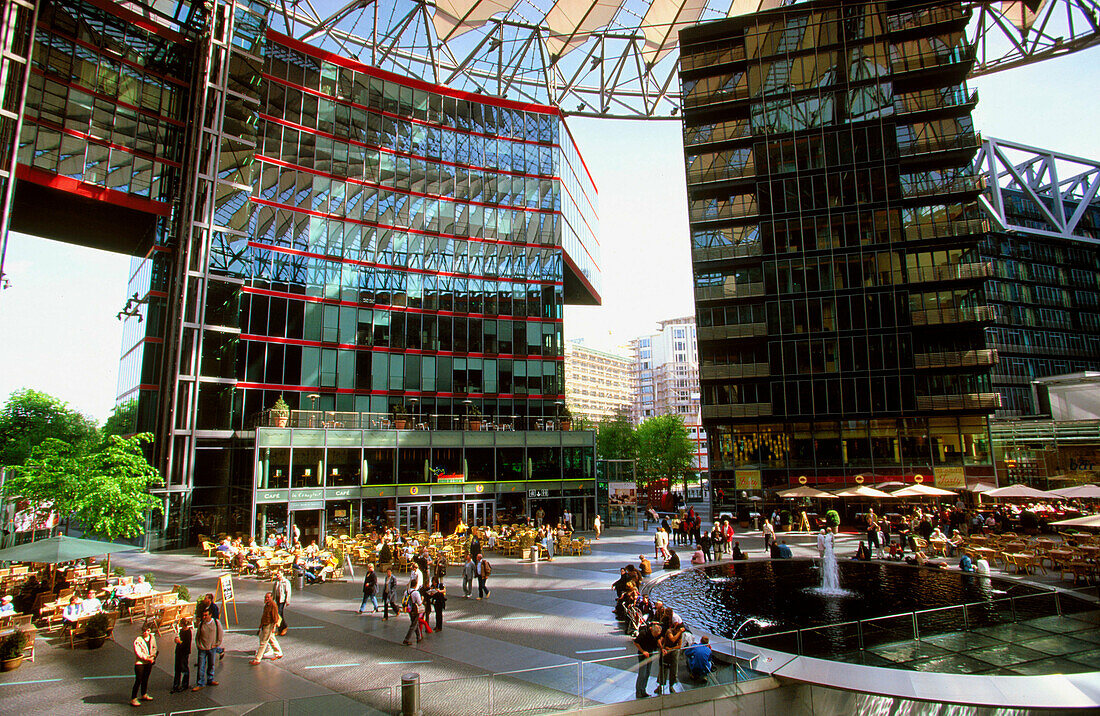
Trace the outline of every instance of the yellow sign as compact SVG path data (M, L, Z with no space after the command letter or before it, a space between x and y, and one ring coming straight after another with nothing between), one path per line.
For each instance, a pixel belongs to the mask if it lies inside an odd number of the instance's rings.
M762 490L762 479L760 470L735 470L735 484L737 490Z
M934 482L935 486L945 489L957 489L965 487L965 470L961 467L944 467L935 469L934 474Z
M477 484L474 490L478 493L483 493L484 491L484 485L482 484Z
M222 612L224 619L226 628L228 628L228 615L227 602L231 602L233 606L234 618L235 624L239 624L237 613L231 573L227 573L218 577L218 595L222 602Z
M917 474L914 477L914 479L915 483L919 484L923 483L924 479L925 479L923 475Z
M804 476L799 476L798 480L799 484L804 485L808 482L808 481L807 477L803 475Z
M863 480L865 479L863 475L856 475L854 479L857 484L861 484L865 481Z
M419 491L418 487L414 486L410 487L410 494L413 495L417 495Z

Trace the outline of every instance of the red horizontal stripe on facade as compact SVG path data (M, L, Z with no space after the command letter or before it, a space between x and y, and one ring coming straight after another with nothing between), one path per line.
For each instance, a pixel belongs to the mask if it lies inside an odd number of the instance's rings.
M315 169L261 155L256 155L257 160L268 162L315 175L322 176L352 183L378 190L384 190L394 193L431 199L448 201L459 204L492 208L499 208L552 215L561 213L552 209L530 208L526 207L460 199L452 197L396 188L382 184L352 177L347 177L320 171ZM401 153L394 153L407 158L432 160L423 156ZM318 135L331 137L337 141L347 141L317 131ZM369 145L361 144L366 148L374 148ZM302 126L301 131L307 131ZM553 177L538 177L548 179Z
M331 262L345 264L431 276L443 276L461 278L533 285L558 286L564 285L559 281L544 281L533 279L517 279L470 274L435 271L383 264L339 257L332 257L317 253L249 241L247 245L251 247ZM320 212L304 212L319 216Z
M17 167L17 178L43 186L56 189L87 198L160 216L168 216L170 207L167 203L147 199L56 174L20 163Z
M335 219L341 221L358 225L429 237L468 241L472 242L540 249L556 249L561 247L554 245L546 245L497 239L463 236L375 222L338 215L326 213L256 197L250 197L250 201L261 205L309 214L321 218ZM295 165L261 156L260 161L268 162L284 168L293 169Z
M53 130L84 141L117 150L139 158L177 168L182 167L179 163L130 148L115 144L106 140L98 138L76 130L66 128L44 119L27 116L24 121L40 126L46 127Z
M491 134L442 124L379 109L358 103L348 99L329 94L265 73L260 73L265 79L294 89L350 107L361 109L373 114L426 127L436 128L454 133L521 144L538 146L559 147L555 143L514 137L506 135Z
M157 344L163 344L163 338L146 336L137 341L127 350L121 356L120 360L125 358L136 349L146 343Z
M242 389L276 390L286 392L322 391L326 393L404 397L415 396L433 398L473 398L508 399L560 400L565 398L563 394L468 393L438 392L407 391L399 390L381 390L338 388L324 388L316 386L300 386L260 383L238 382L235 387Z
M405 77L358 62L313 46L272 30L268 28L266 37L299 52L324 61L374 77L410 87L483 104L529 112L561 116L561 112L555 107L540 104L519 102L496 97L457 90L443 85L437 85L421 80Z
M297 300L319 304L343 306L403 313L411 313L423 315L437 315L453 317L465 317L489 320L506 320L545 323L563 323L563 319L525 316L517 316L509 314L487 314L449 311L387 305L383 304L365 304L348 301L318 297L247 286L243 286L241 290L245 293Z
M404 349L372 346L362 346L354 344L327 343L319 341L247 334L241 333L241 340L289 345L391 354L412 355L433 357L437 356L446 357L518 360L564 361L564 356L536 356L512 354L493 354L481 352L470 352L438 351L408 348Z
M598 188L589 170L582 154L576 142L563 117L562 125L565 129L567 135L588 177L594 192L598 195Z
M585 276L581 272L567 252L563 250L562 255L566 264L583 284L587 289L597 300L602 305L602 297L594 288Z
M46 72L36 67L32 67L31 72L57 83L96 97L112 104L116 104L148 117L154 118L179 127L186 127L184 123L175 119L119 100L117 96L112 96L101 93L84 85L77 84Z
M154 34L176 43L187 43L188 39L183 35L169 28L160 25L143 17L137 13L127 9L110 0L84 0L90 4L114 16Z

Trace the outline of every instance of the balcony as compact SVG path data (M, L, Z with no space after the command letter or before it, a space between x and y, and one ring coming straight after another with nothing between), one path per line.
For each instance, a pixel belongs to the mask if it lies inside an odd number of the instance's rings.
M994 275L994 268L992 262L949 264L937 266L918 267L907 269L907 278L909 284L932 282L959 281L990 278Z
M895 102L895 110L897 115L937 111L958 108L964 108L972 109L979 99L977 90L967 93L956 87L931 89L898 95Z
M887 16L887 31L892 32L900 32L942 23L952 23L965 25L970 15L969 10L964 10L960 4L930 8L915 11L892 13Z
M917 241L987 233L991 230L988 221L981 219L970 219L972 220L948 221L930 221L912 224L904 228L905 241Z
M919 137L907 140L898 140L898 148L900 156L905 157L937 152L976 149L981 145L982 139L980 134L967 132L948 136L939 136Z
M944 395L933 395L917 396L917 410L995 410L1001 407L1001 393L991 392L989 393L979 393Z
M292 410L287 413L276 413L269 409L255 416L254 427L263 428L329 429L352 430L422 430L511 431L571 431L574 426L571 418L506 415L484 415L430 414L418 413L411 409L405 414L328 411Z
M750 323L731 325L709 326L697 326L697 337L699 341L715 341L767 336L767 327L765 323Z
M942 180L901 180L901 193L904 198L919 198L938 195L970 192L977 193L983 191L987 186L985 175L962 175Z
M746 403L744 404L703 406L701 410L703 419L732 418L767 416L772 415L772 403Z
M999 360L998 351L991 349L978 349L978 350L943 352L914 353L914 368L921 369L953 368L964 367L987 367L997 364Z
M972 307L912 310L911 315L912 326L926 326L952 324L971 323L975 322L984 323L996 321L997 313L995 306L980 306Z
M748 120L732 120L723 123L694 126L686 126L684 130L684 146L691 146L749 138L755 134Z
M744 60L746 57L744 45L728 45L720 48L683 48L689 50L688 54L681 50L680 65L681 72L688 72L699 69Z
M699 170L692 169L687 171L686 176L688 185L696 185L714 182L756 176L756 170L750 154L750 161L742 166L715 166L710 168Z
M700 365L700 380L710 380L768 377L771 373L768 363L742 363L735 364Z
M760 297L765 295L765 286L763 282L747 283L730 283L721 285L696 287L695 296L697 301L749 298L754 297Z
M696 263L762 256L763 251L760 242L757 241L736 246L724 246L692 249L692 262Z

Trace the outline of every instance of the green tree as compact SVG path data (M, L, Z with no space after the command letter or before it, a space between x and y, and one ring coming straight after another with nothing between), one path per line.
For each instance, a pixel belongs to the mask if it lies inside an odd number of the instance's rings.
M638 444L636 431L630 420L623 411L618 411L613 418L605 418L597 424L597 454L600 459L636 459L638 455Z
M30 456L33 448L50 438L60 440L79 450L91 447L98 436L96 422L72 408L66 403L45 393L28 389L11 393L0 413L0 466L22 465Z
M677 479L683 479L685 487L685 498L688 478L694 475L694 446L681 417L677 415L664 415L650 418L637 427L637 442L638 448L637 473L642 483L647 484L657 479L668 478L670 486Z
M115 406L100 432L104 438L112 435L123 436L133 435L136 431L138 402L135 398Z
M147 492L150 487L161 482L160 474L146 461L140 445L153 439L148 433L126 438L110 435L97 448L79 449L61 440L47 439L34 448L25 463L14 468L3 486L6 499L27 499L39 513L55 512L78 523L86 534L101 535L110 539L136 536L143 533L147 516L160 502Z

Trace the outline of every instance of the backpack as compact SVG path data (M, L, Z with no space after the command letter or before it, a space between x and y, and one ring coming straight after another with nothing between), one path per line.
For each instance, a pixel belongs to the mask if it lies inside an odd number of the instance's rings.
M482 575L486 578L490 576L492 572L492 568L490 563L486 560L482 560Z

